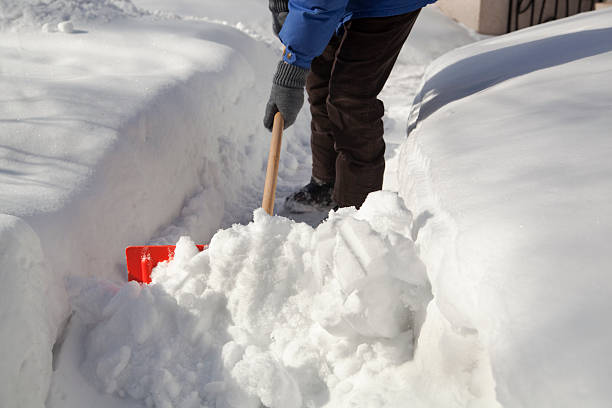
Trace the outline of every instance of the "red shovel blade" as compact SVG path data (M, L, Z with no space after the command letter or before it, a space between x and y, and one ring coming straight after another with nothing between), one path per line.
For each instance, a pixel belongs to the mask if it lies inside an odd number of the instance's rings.
M162 246L133 246L126 248L126 255L128 274L128 281L136 281L142 283L150 283L152 269L160 262L171 260L173 258L176 246L172 245L164 245ZM196 245L200 251L205 249L207 245Z

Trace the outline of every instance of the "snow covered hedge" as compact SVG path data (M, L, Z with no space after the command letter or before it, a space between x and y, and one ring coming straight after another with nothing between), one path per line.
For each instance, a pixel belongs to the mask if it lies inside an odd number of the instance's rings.
M417 239L432 282L435 298L429 317L420 339L421 353L435 353L438 326L445 326L451 335L477 338L476 344L464 358L476 361L476 367L488 365L499 403L508 407L605 407L611 402L612 358L608 348L612 342L612 327L608 323L612 302L611 253L609 239L612 228L612 142L611 137L612 121L612 11L589 13L484 41L448 53L430 65L411 115L408 141L404 144L400 161L401 192L422 225ZM478 370L472 371L475 396L486 382Z

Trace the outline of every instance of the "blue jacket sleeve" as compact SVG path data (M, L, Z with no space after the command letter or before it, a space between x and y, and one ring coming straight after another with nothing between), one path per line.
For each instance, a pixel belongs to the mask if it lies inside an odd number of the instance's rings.
M336 29L344 16L348 0L289 0L289 12L279 36L287 51L283 57L286 62L308 69L313 59L321 54L329 42Z

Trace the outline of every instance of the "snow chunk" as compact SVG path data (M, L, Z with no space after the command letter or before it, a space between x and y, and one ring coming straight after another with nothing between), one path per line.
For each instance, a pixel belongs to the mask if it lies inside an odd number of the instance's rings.
M72 23L68 21L66 21L58 24L58 31L65 33L73 33L74 31L74 27Z
M423 313L432 296L428 280L410 237L411 215L396 194L380 192L370 195L362 212L352 209L330 214L330 219L316 229L281 217L271 217L261 209L254 212L254 222L219 231L213 238L207 250L199 252L191 239L184 237L178 241L174 260L159 265L152 273L153 284L146 286L130 283L115 291L110 285L98 284L100 293L92 293L92 281L74 281L69 285L76 316L94 326L87 337L84 368L88 376L104 391L141 399L154 406L200 406L259 407L261 403L270 408L316 405L330 398L336 387L348 394L350 378L374 376L409 359L420 320L414 317ZM359 269L359 273L351 274L348 268Z
M245 351L243 358L231 368L230 377L233 381L234 390L230 388L229 401L231 406L237 408L247 407L260 408L260 402L267 407L299 408L303 405L300 391L296 382L289 373L287 369L268 352L264 352L253 346L249 346Z

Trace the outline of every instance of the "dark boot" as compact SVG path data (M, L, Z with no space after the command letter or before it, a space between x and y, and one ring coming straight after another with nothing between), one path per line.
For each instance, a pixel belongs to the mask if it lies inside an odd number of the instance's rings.
M328 211L336 206L336 203L332 200L332 195L334 188L334 182L323 182L312 177L309 183L296 192L287 197L285 201L285 209L292 213L302 213L318 211Z

